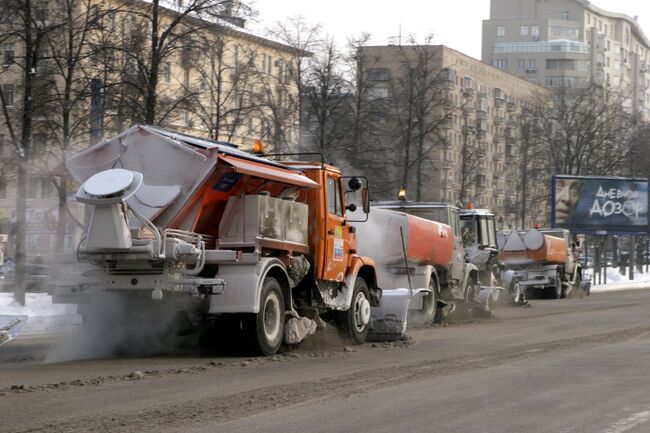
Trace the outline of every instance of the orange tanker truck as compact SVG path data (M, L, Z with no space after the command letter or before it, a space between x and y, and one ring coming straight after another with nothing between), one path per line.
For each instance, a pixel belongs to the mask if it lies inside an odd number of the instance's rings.
M453 260L454 250L454 237L450 226L397 211L373 207L367 222L354 225L358 236L358 254L371 256L375 262L378 283L382 288L382 298L379 306L372 308L371 332L372 338L387 339L399 338L404 335L408 323L431 323L437 319L438 309L441 305L441 278L445 277Z
M550 298L561 298L571 294L576 294L582 290L581 285L582 272L581 267L574 255L569 231L560 229L514 230L508 233L500 232L497 237L499 252L498 259L503 265L505 269L502 276L504 286L508 288L515 302L525 302L526 296L538 291Z
M357 252L357 236L347 213L357 207L345 201L352 193L360 196L361 215L369 211L368 191L357 177L345 180L338 168L322 163L283 163L243 152L232 144L207 140L149 126L136 126L71 157L65 166L80 185L76 198L87 206L89 221L78 249L79 258L100 266L98 283L81 294L78 286L59 286L55 295L57 300L79 302L84 320L92 322L95 311L86 307L88 299L109 292L123 299L125 308L133 307L133 314L122 315L125 321L134 320L147 311L153 319L143 321L143 327L171 316L200 329L219 329L247 343L255 352L265 355L276 353L283 343L296 344L314 331L321 316L335 324L355 343L363 343L368 333L371 307L377 305L381 296L373 260Z

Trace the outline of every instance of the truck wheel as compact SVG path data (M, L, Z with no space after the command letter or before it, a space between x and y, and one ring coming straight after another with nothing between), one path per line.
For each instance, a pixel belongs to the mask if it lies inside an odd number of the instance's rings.
M254 352L266 356L274 354L279 350L284 336L284 315L285 309L281 286L277 279L270 277L265 278L260 296L260 306L258 314L249 314L244 321L245 331L251 347Z
M369 292L366 281L362 278L358 277L355 282L355 286L353 291L351 305L347 311L337 312L336 320L339 327L343 334L351 340L355 344L361 344L365 342L369 329L370 311Z
M463 317L469 319L473 318L475 314L475 303L476 295L478 290L478 283L472 278L467 286L465 290L463 303L462 308L463 309L462 314Z
M424 321L429 324L436 322L437 318L437 312L438 308L437 303L438 298L437 287L437 283L436 285L432 279L429 289L432 291L428 294L422 300L422 307L421 314Z
M511 299L513 304L518 305L522 302L523 296L522 297L521 287L518 281L513 284L511 291Z
M563 292L562 281L561 277L559 273L557 273L554 280L554 286L552 289L551 294L553 299L559 299L563 297Z

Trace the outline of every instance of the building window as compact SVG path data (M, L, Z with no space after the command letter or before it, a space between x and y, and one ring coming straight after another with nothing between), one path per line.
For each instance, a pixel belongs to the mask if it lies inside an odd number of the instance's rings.
M561 14L561 19L567 21L568 21L570 16L569 11L562 11Z
M391 80L391 73L390 69L386 68L374 68L368 70L368 79L374 81L387 81Z
M7 181L5 177L1 176L0 177L0 199L6 199L7 197Z
M565 39L579 39L580 32L578 27L551 25L549 29L550 31L550 35L554 37Z
M14 85L12 84L6 84L2 85L2 91L4 99L4 101L7 107L10 107L14 105Z
M3 64L4 66L8 66L14 63L15 59L15 45L13 44L6 44L4 47L3 60Z
M529 34L529 26L520 26L520 35L523 36L528 36Z
M535 37L539 37L540 33L540 27L536 25L532 26L531 27L531 36Z
M272 70L272 57L269 55L267 55L267 73L270 74L271 74Z
M501 37L505 36L506 33L505 26L497 26L496 33L497 33L497 37Z
M43 151L46 149L47 145L47 134L37 133L33 135L32 142L32 148L35 150L39 151Z
M27 198L30 199L37 199L38 197L38 190L40 182L40 178L36 177L31 177L28 179L27 186Z
M164 83L170 84L171 80L171 68L169 64L165 63L162 68L162 75Z
M51 179L47 177L41 177L40 180L41 194L41 198L50 198L54 197L54 188Z
M507 70L508 66L508 61L505 59L496 59L494 60L493 61L493 66L499 69L503 70Z
M526 60L524 59L518 59L518 69L521 70L525 70L526 68Z
M536 59L529 59L528 61L528 65L527 69L530 71L534 71L537 69L536 66Z
M49 18L48 9L48 3L44 1L41 1L36 3L34 13L35 19L39 22L47 22Z
M382 87L372 87L368 89L368 99L371 100L376 100L387 99L389 95L389 93L388 88Z
M234 47L233 56L233 64L235 67L239 66L239 47L237 46Z

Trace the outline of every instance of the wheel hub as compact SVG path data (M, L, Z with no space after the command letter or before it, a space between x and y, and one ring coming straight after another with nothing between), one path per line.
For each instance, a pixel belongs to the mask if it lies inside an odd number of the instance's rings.
M370 318L370 303L366 298L363 293L358 293L354 303L354 315L355 327L359 332L363 330L365 326L369 324Z
M280 323L281 315L279 309L279 301L276 296L270 296L265 304L264 309L264 315L263 319L264 327L264 331L267 336L271 340L275 340L278 336L279 331L280 333Z

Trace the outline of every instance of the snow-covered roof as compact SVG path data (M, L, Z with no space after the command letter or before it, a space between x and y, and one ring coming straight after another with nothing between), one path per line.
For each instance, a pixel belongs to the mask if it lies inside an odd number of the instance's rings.
M213 24L237 36L249 39L259 44L269 46L279 50L291 52L299 56L308 57L313 53L289 45L279 40L276 40L267 36L262 36L252 30L236 25L232 22L216 15L191 13L187 16L204 22ZM182 1L160 0L159 5L168 10L178 13L182 13L189 3L197 0ZM151 4L152 0L134 0L137 2Z

